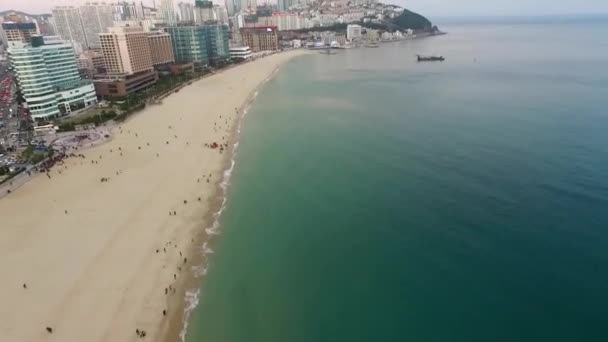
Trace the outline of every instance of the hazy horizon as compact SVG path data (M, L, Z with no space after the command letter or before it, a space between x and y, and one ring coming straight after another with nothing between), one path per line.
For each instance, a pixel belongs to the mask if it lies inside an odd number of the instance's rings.
M556 2L552 0L537 0L533 2L526 0L496 0L492 1L476 0L462 0L456 3L444 0L398 0L394 1L384 1L384 3L392 3L430 17L463 17L470 16L474 17L481 16L493 17L510 16L566 16L571 15L608 14L608 1L602 0L587 0ZM1 6L0 11L9 10L18 10L32 14L50 13L54 6L82 4L91 0L52 0L48 1L32 0L4 0ZM259 1L260 4L267 3L277 3L273 0ZM144 0L143 3L152 6L152 0ZM224 3L224 0L215 0L214 3ZM160 0L156 0L156 5L160 4ZM181 2L177 0L173 3Z

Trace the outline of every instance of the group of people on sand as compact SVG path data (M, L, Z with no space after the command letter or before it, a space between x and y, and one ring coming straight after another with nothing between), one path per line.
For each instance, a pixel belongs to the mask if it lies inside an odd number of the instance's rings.
M47 160L33 170L36 171L45 172L48 178L51 179L50 171L52 167L58 164L64 165L64 160L67 158L79 158L86 159L85 154L66 153L66 147L64 147L63 151L55 154L56 155ZM226 136L222 136L222 143L213 142L211 143L204 143L204 146L211 149L219 149L220 154L228 147L228 143L226 142ZM176 289L174 286L170 285L164 289L165 296L170 293L176 294ZM145 338L147 334L145 330L136 328L136 335L140 338ZM178 245L171 242L167 242L167 243L163 250L166 254L167 250L166 246L169 246L173 244L176 249ZM207 175L202 176L209 184L211 177L211 172ZM188 260L180 251L179 253L180 257L183 257L183 264L187 264ZM52 334L54 331L52 327L48 326L46 328L47 333ZM110 181L108 177L100 177L101 183ZM174 210L169 211L169 216L177 216L177 211ZM163 308L162 313L163 317L167 315L167 310ZM173 273L173 280L177 280L177 274ZM117 147L121 155L123 151L121 147ZM92 164L98 164L98 160L92 160ZM177 266L178 271L182 271L182 266ZM22 288L27 289L27 285L24 283ZM183 200L184 205L188 203L188 200ZM121 135L123 133L122 128L119 127ZM228 125L228 120L225 118L225 124ZM64 214L68 215L68 210L66 209ZM160 253L160 249L156 249L156 253ZM201 178L197 178L197 182L200 182ZM67 146L70 148L76 149L76 147ZM201 202L201 197L198 197L198 201ZM150 142L145 144L150 147ZM173 129L173 127L169 125L169 129ZM169 144L168 139L165 144ZM156 153L157 158L160 153ZM102 159L101 154L98 159ZM135 134L136 138L138 135L136 132ZM213 126L217 126L215 122ZM132 134L129 130L128 134ZM177 135L173 135L177 139ZM137 149L141 150L141 146ZM238 112L237 108L234 110ZM122 172L121 170L117 175ZM220 114L220 120L222 117Z

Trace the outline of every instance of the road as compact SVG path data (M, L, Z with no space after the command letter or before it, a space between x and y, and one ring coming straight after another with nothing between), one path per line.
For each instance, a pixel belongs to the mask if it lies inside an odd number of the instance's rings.
M10 71L7 64L0 64L0 138L0 142L4 141L6 145L9 141L9 137L10 133L17 132L19 128L18 105L16 99L16 94L17 88L13 76Z

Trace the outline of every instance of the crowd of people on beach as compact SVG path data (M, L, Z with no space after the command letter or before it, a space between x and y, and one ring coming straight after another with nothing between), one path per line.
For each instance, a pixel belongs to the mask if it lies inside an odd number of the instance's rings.
M64 146L61 151L56 152L53 156L37 166L34 171L44 172L49 179L52 179L51 173L58 165L57 173L59 174L68 167L65 159L76 158L84 160L88 158L82 153L75 153L77 148L73 146ZM204 143L201 145L212 150L216 150L221 154L228 149L229 132L231 128L230 123L227 117L220 115L218 122L214 122L214 133L223 128L224 133L221 137L221 143L216 142ZM182 271L182 267L188 263L188 258L184 256L182 251L178 249L180 260L180 264L176 266L177 272L173 274L172 280L168 286L164 288L164 296L176 294L177 290L174 284L178 279L178 275ZM161 251L166 254L171 246L176 251L179 245L173 241L167 241ZM197 184L203 180L207 183L211 183L212 173L206 173L196 178ZM124 130L120 125L118 128L118 134L131 134L139 139L139 133L128 130ZM134 330L139 338L145 338L147 335L147 331L138 327ZM98 165L100 161L103 161L103 153L96 158L89 157L92 165ZM178 212L175 208L169 209L169 216L174 217L178 216ZM44 328L48 334L53 334L55 330L51 325ZM129 149L118 146L119 155L122 157L124 152ZM99 178L103 184L110 181L109 177L104 176ZM168 313L168 308L163 308L161 312L162 316L166 317ZM183 205L190 205L189 199L183 199ZM142 151L142 144L137 144L137 151ZM160 157L159 151L154 151L155 157ZM173 133L174 140L179 140L178 135ZM196 200L202 202L202 197L197 195ZM23 282L23 289L28 290L27 284ZM157 248L155 253L160 255L161 249ZM69 216L69 210L65 209L64 214ZM185 146L190 146L190 141L185 141ZM151 147L150 142L146 142L144 146ZM165 145L169 145L169 140L161 139L165 141ZM121 174L123 170L118 170L115 175ZM86 137L78 137L75 139L84 140ZM168 129L173 131L173 126L169 125ZM109 149L109 153L114 153L114 149ZM234 110L238 115L238 108Z

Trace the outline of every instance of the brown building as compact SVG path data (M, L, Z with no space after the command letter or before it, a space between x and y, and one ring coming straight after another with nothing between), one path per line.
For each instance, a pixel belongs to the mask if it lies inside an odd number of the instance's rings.
M94 82L97 95L102 98L121 98L154 84L158 79L158 75L153 68L152 52L150 46L148 35L141 27L113 27L108 29L110 32L99 34L101 47L103 53L105 66L107 74L97 76Z
M148 37L141 27L113 27L108 28L109 32L99 34L101 47L103 52L106 69L108 74L133 74L141 72L149 71L153 69L152 58Z
M134 92L141 90L156 83L158 79L158 75L156 71L152 70L129 75L106 75L94 80L95 89L97 96L104 99L123 98Z
M168 33L160 32L154 32L147 35L150 47L152 60L152 64L156 66L164 64L173 63L175 60L172 45L171 37Z
M252 52L268 51L277 50L279 49L277 30L277 26L263 26L265 27L243 28L241 30L241 36L243 45L249 46Z

